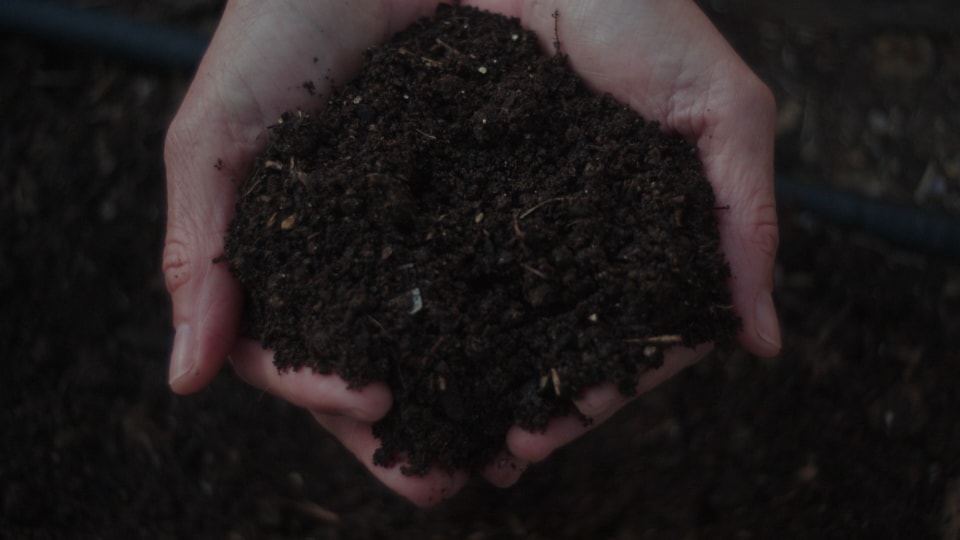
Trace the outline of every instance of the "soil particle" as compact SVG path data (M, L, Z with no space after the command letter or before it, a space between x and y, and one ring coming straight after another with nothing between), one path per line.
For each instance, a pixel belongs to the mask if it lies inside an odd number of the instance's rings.
M471 9L440 6L435 16L421 20L386 44L367 51L359 77L335 91L320 114L288 113L272 129L272 142L243 187L225 247L230 269L246 287L249 333L275 352L280 370L306 366L323 373L336 373L355 387L383 379L393 390L395 406L373 429L382 442L374 461L387 467L402 461L407 474L424 474L430 467L478 469L496 456L511 425L542 430L550 418L576 412L571 401L586 387L611 380L629 395L641 373L661 365L664 348L713 341L728 345L739 326L725 283L730 274L719 247L715 200L693 146L668 135L609 97L592 95L567 66L564 55L542 56L535 34L522 29L517 21Z

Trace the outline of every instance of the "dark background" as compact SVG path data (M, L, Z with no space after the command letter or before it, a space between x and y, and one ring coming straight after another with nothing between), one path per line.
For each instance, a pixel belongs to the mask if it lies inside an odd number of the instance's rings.
M609 423L535 467L513 488L501 491L477 482L439 509L418 511L383 488L305 413L248 387L226 371L210 388L192 397L174 397L166 386L166 361L170 345L169 304L159 270L165 208L161 152L164 132L189 82L190 73L142 67L93 52L4 33L0 35L0 339L5 368L0 383L0 536L15 538L142 537L265 538L960 538L960 265L910 248L893 246L868 233L834 225L793 202L781 201L782 235L776 294L784 328L784 351L774 360L759 360L743 353L712 357L631 406ZM778 170L884 201L916 206L925 214L960 215L960 39L944 2L858 1L788 3L735 0L706 3L705 9L778 96ZM220 0L94 0L77 2L209 34L221 8Z

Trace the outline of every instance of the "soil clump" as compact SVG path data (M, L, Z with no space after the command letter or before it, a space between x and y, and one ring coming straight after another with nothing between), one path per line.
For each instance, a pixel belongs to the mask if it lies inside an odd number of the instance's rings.
M714 195L693 147L605 95L596 97L568 67L564 55L543 56L536 37L514 20L464 7L440 6L434 17L422 19L384 45L367 51L357 79L336 89L320 114L288 113L272 129L272 142L241 189L237 212L226 239L226 259L247 292L248 333L275 351L278 369L308 368L338 375L354 386L386 380L394 394L394 408L373 429L382 442L374 461L387 467L403 461L405 474L422 474L432 467L477 469L489 463L502 447L510 425L542 430L551 417L577 413L572 401L586 387L613 380L628 395L641 374L661 365L665 348L709 342L730 345L739 326L726 285L730 272L720 249Z

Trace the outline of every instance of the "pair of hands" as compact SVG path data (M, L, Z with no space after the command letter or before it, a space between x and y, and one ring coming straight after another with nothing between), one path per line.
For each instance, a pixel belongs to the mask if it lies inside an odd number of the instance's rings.
M328 80L346 81L357 71L362 51L381 42L435 8L436 0L366 0L360 3L329 0L230 0L214 37L182 105L169 130L165 151L168 191L168 224L162 267L172 299L176 332L170 367L170 385L178 394L198 391L209 383L229 357L237 374L247 382L309 411L387 486L421 506L434 504L458 491L467 481L467 472L448 474L436 470L421 478L372 465L372 456L379 443L371 434L371 424L387 413L393 398L382 382L351 391L338 377L318 375L307 370L279 374L272 362L272 353L238 335L242 306L242 290L225 265L210 262L223 252L223 239L234 209L238 181L247 177L255 157L266 145L265 127L276 122L283 110L314 110L319 102L300 85L312 79L322 94L329 90ZM602 2L567 0L476 0L464 3L518 18L541 37L544 50L552 51L556 10L559 38L572 66L596 91L608 93L696 145L720 205L730 207L719 214L722 245L732 268L731 288L734 306L745 324L739 340L746 349L762 357L776 354L780 346L779 328L772 298L772 271L778 239L773 183L774 98L754 75L691 0L613 0ZM508 432L504 454L482 473L493 485L508 486L516 482L529 463L537 462L590 429L575 418L557 418L540 434L514 427ZM611 384L587 390L576 406L598 426L627 402ZM637 394L644 393L703 357L710 347L668 350L665 366L642 377Z

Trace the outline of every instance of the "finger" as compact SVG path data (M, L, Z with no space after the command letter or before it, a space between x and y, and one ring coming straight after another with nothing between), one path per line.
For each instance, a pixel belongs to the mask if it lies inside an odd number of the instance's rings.
M257 114L258 108L240 100L224 98L224 65L230 56L231 28L236 27L236 9L228 8L199 68L197 76L167 134L163 157L167 168L167 231L163 255L162 269L173 306L173 319L176 330L170 364L170 386L178 393L194 392L205 386L217 373L235 340L242 306L241 289L224 264L214 264L214 260L223 254L222 240L231 217L236 188L235 180L245 175L249 160L259 148L257 137L264 124Z
M773 286L773 271L778 243L778 229L773 178L773 153L775 105L770 91L748 72L737 80L727 104L719 105L699 143L707 177L712 179L718 206L725 209L718 212L722 248L730 264L732 275L731 286L733 306L744 322L740 340L744 347L757 355L767 357L777 354L781 347L781 334L772 296Z
M712 349L712 345L706 344L693 349L684 349L676 348L668 350L662 367L648 372L641 376L636 386L636 395L625 398L613 383L605 383L585 390L581 398L574 402L580 412L592 420L587 426L580 418L569 416L552 419L543 432L531 432L514 425L507 434L507 449L519 459L534 463L541 461L558 448L571 442L603 423L629 402L646 393L681 371L694 364Z
M491 484L497 487L504 488L509 487L516 483L529 466L529 462L518 458L506 451L502 451L492 462L483 469L481 476Z
M391 489L420 507L428 507L433 506L451 497L461 490L468 480L467 472L458 470L452 474L433 468L424 476L408 476L403 474L399 465L388 468L373 465L372 456L381 443L373 436L371 424L355 420L349 417L314 414L317 421L332 434L359 460L365 465L375 478Z
M169 369L169 383L173 391L184 394L194 392L206 386L219 370L225 358L228 349L235 340L242 304L240 288L224 264L216 264L212 261L219 255L222 248L174 225L174 229L168 232L163 258L163 271L173 304L174 322L176 328Z
M512 426L507 434L507 446L510 452L519 458L530 463L537 463L547 458L558 448L578 438L592 429L592 426L584 426L583 421L578 418L569 416L550 419L544 432L531 432L523 429L518 426Z
M392 396L388 387L382 383L372 383L360 388L349 388L346 382L336 375L322 375L305 368L299 370L279 372L274 364L272 352L264 349L257 343L251 340L240 340L230 355L232 365L237 375L248 383L286 401L319 414L325 413L343 415L362 422L371 422L381 419L392 407Z
M582 414L595 420L595 423L602 423L630 401L637 397L645 394L655 388L681 371L693 365L708 354L713 348L713 344L703 344L692 349L676 347L670 349L666 352L663 367L648 371L640 377L635 388L635 396L626 397L622 395L613 383L608 382L585 390L580 398L573 402Z

